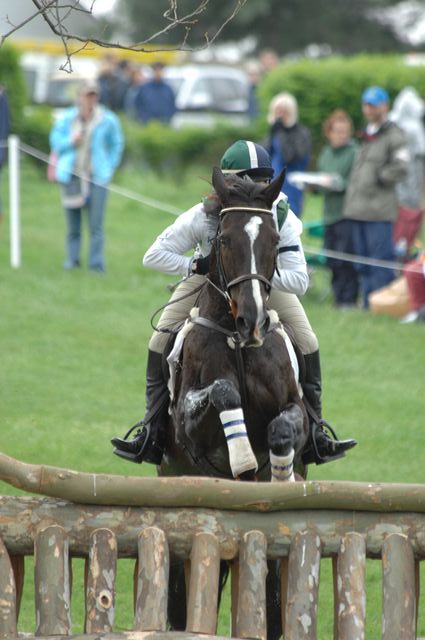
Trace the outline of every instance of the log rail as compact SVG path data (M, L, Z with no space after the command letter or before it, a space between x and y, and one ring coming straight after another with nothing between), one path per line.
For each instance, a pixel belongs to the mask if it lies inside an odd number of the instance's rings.
M125 494L120 497L121 504L108 504L105 489L115 483L91 477L90 484L96 486L96 495L89 498L87 477L83 478L79 503L69 501L69 476L76 482L80 474L58 469L60 479L49 469L49 482L55 497L0 496L0 638L18 638L17 623L24 580L25 556L34 555L36 622L33 633L24 637L123 640L217 639L217 599L220 559L230 560L232 569L232 638L267 638L265 584L268 559L276 559L281 563L283 624L286 640L317 640L316 625L321 558L332 558L334 574L335 640L365 640L365 559L376 559L382 563L383 640L415 640L419 597L419 565L425 558L425 487L420 485L376 485L357 483L302 482L291 485L264 485L195 478L133 478L130 505L125 503ZM167 631L168 571L174 558L187 562L188 610L186 631L178 633ZM117 633L114 628L116 571L120 558L135 559L134 602L134 623L132 632ZM74 557L85 558L86 568L84 634L72 636L70 560ZM11 483L10 462L2 469L0 453L0 478L17 486L16 475ZM34 472L29 481L32 492L41 487L46 492L46 485L35 480ZM68 499L63 499L58 488L64 480ZM220 506L211 509L214 493Z

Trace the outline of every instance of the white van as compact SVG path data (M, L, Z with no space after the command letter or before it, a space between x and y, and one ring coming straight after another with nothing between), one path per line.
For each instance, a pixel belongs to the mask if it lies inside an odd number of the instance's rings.
M239 125L247 125L249 121L248 111L249 89L249 82L247 74L240 69L218 65L183 65L164 67L164 80L169 83L175 93L177 112L172 120L171 125L177 128L187 125L197 125L210 127L219 121Z

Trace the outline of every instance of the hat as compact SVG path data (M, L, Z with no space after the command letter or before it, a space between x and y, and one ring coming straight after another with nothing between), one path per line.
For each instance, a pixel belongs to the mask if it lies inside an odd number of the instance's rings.
M377 86L373 86L368 88L363 92L362 99L362 103L371 105L376 106L380 105L384 103L389 103L389 96L386 90L381 87Z
M79 91L80 95L97 94L99 94L99 86L96 80L91 79L87 79L87 80L82 81L81 86L80 84Z
M225 175L232 173L242 175L246 174L252 177L259 176L267 178L273 177L273 170L270 157L265 148L258 144L251 141L242 140L238 140L225 151L220 163L220 167Z

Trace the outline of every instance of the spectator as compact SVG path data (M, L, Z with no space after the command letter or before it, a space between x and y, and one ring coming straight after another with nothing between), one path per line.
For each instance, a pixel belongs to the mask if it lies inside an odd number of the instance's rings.
M7 142L9 134L10 122L9 115L9 104L7 94L5 88L0 85L0 176L2 167L5 163L7 158ZM2 200L0 196L0 223L2 222L3 216L3 209Z
M405 135L399 127L388 119L389 97L385 89L378 86L373 86L366 89L362 96L362 111L367 124L361 135L362 144L354 162L347 188L344 209L344 217L352 221L354 253L361 257L394 262L393 225L398 213L398 203L395 185L407 175L409 156ZM370 293L387 285L394 279L393 269L364 263L357 265L360 276L364 308L369 308L368 298Z
M133 119L136 119L135 101L135 97L140 87L146 80L145 76L141 67L139 66L134 66L131 71L130 80L130 84L127 91L125 98L124 108L126 115Z
M278 175L285 166L287 173L283 191L287 196L292 211L300 218L303 204L303 189L296 185L290 184L287 177L294 171L305 171L309 163L312 146L310 130L298 122L298 105L295 97L288 93L282 93L277 95L272 99L269 107L268 120L270 130L264 145L268 150L271 156L274 175Z
M259 60L261 67L262 71L262 75L266 75L275 68L279 65L279 59L278 55L274 49L270 48L266 48L261 50L259 54Z
M120 162L123 148L123 138L120 124L116 115L105 107L98 104L99 90L98 85L91 81L85 81L79 88L78 105L69 108L55 124L50 135L51 148L57 154L56 179L61 185L61 193L68 230L66 239L67 257L65 264L66 270L80 267L81 231L82 208L87 208L90 238L88 266L91 271L105 272L104 247L104 215L107 196L107 186Z
M160 62L157 62L152 65L153 74L153 78L140 86L135 96L134 102L137 119L145 124L153 120L157 120L164 123L169 123L176 110L174 93L170 85L165 82L163 78L164 65Z
M257 90L260 79L260 69L257 63L251 62L247 64L246 70L248 75L249 81L248 106L248 115L251 120L255 120L259 115L259 103L258 99Z
M394 101L393 108L390 114L390 120L396 123L405 133L410 155L410 160L406 177L396 185L398 200L400 205L413 209L418 209L422 207L424 192L425 148L425 130L423 119L425 112L425 103L413 87L405 87L398 95Z
M411 261L405 265L403 272L406 279L409 295L412 310L401 320L402 323L421 322L425 322L425 253L423 253L416 259Z
M122 61L118 64L116 58L113 54L106 54L103 59L102 64L101 71L98 77L99 93L99 102L113 111L120 111L124 109L125 96L130 83L127 74L127 68L129 64L127 61Z
M317 163L318 170L328 174L332 174L336 178L330 178L328 187L324 189L323 220L325 225L324 248L336 252L353 253L351 221L343 218L343 206L346 186L357 149L357 145L352 138L353 128L351 118L343 110L336 110L324 121L323 132L329 143L321 150ZM336 306L343 308L356 306L358 291L358 278L357 273L352 263L332 257L328 257L326 262L331 272L331 280L334 298Z

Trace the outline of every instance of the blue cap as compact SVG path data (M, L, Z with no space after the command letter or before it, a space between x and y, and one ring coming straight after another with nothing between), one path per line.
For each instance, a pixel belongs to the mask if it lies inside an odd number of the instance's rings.
M377 86L373 86L368 88L363 92L362 99L362 103L370 104L371 105L376 106L380 105L384 103L389 103L389 96L386 90L381 87Z

